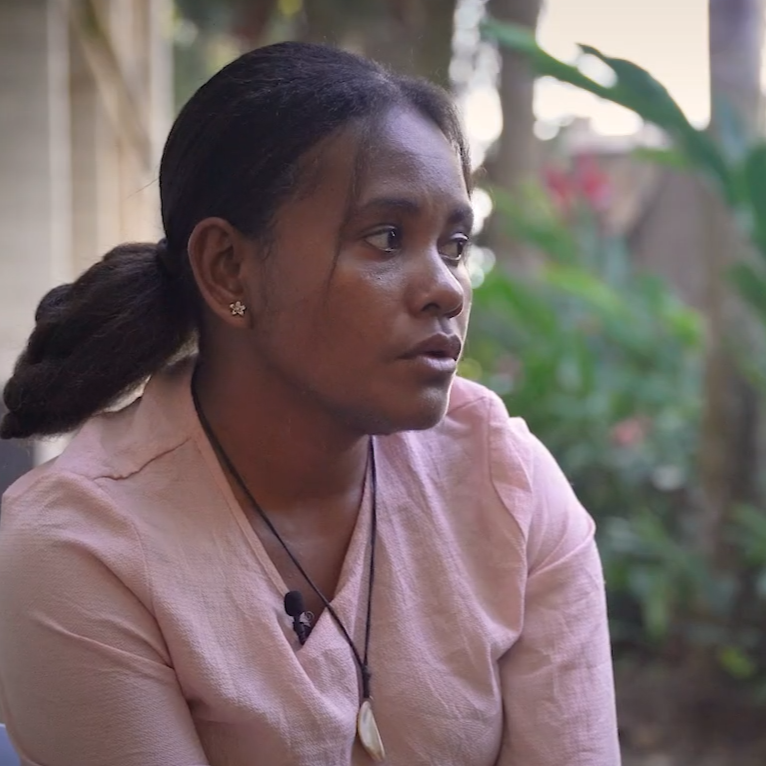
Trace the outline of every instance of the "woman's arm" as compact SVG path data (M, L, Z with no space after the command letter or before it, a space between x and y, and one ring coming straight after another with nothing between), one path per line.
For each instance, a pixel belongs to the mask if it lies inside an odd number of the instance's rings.
M511 427L526 443L526 485L523 492L517 484L509 497L510 482L502 480L503 467L496 465L510 510L526 501L528 510L521 522L526 529L528 578L526 586L522 632L515 646L499 661L505 720L504 740L497 766L620 766L612 668L602 568L593 537L595 524L579 503L568 483L549 452L517 422Z
M144 576L140 543L129 521L120 519L93 484L76 476L43 478L23 494L4 503L0 539L0 696L5 723L24 764L45 766L203 766L207 763L158 625L143 601L126 582L126 573L136 569L139 579Z

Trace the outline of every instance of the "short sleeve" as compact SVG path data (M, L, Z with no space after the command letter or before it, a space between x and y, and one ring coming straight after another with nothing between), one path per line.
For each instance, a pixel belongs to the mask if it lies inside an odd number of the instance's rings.
M150 611L150 587L146 581L141 544L129 520L119 516L95 483L80 477L55 473L39 478L20 495L4 498L0 536L0 704L11 738L25 765L40 766L203 766L207 763L160 631Z
M491 452L494 484L508 511L516 517L525 537L527 579L524 591L523 625L518 641L499 662L504 708L504 738L497 766L619 766L620 758L615 708L613 676L603 574L594 538L595 526L552 456L519 419L509 419L503 408L493 416Z

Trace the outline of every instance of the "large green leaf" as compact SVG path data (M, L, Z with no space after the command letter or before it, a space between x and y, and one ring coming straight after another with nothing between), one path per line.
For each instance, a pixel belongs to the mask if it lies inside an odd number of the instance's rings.
M527 56L533 65L538 75L553 77L562 81L575 85L606 99L610 98L612 87L601 85L585 75L577 68L558 59L549 54L539 46L532 32L526 28L518 25L487 19L482 23L482 30L485 37L495 40L503 46Z
M667 130L696 131L688 122L683 112L670 95L666 88L641 67L627 60L609 57L594 47L586 45L579 45L584 54L593 56L599 59L612 69L617 79L613 85L609 86L610 98L635 111L646 119L656 123Z
M586 76L578 68L553 57L538 45L532 32L524 27L488 19L483 25L483 34L504 46L528 57L538 75L551 77L576 86L599 97L627 108L666 131L681 152L699 169L712 179L726 199L732 203L736 201L736 188L725 159L716 145L705 133L693 127L665 87L645 70L629 61L610 57L590 46L580 46L584 53L596 57L609 66L617 77L613 85L603 85Z

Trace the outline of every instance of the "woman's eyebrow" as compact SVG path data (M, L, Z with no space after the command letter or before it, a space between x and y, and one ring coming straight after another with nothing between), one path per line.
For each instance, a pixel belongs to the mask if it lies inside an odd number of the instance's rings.
M413 199L402 197L391 197L384 196L374 198L358 206L354 212L357 214L363 214L378 209L394 209L411 215L415 215L421 211L421 205Z
M450 225L463 224L469 231L473 231L474 219L474 212L472 206L468 204L462 203L455 207L448 217L448 222Z
M413 199L405 197L393 197L384 196L374 198L362 204L353 211L358 216L376 210L396 210L411 215L416 215L422 211L422 205ZM472 229L474 217L473 209L469 204L461 203L454 207L447 217L447 221L450 225L463 224Z

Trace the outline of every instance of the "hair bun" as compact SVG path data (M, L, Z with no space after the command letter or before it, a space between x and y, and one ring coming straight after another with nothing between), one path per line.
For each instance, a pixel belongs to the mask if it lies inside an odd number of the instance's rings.
M24 438L28 435L25 430L21 421L13 411L7 411L0 420L0 439L11 439Z
M35 313L35 322L38 323L52 321L56 320L67 306L71 295L72 284L64 284L53 288L43 297L38 306Z
M163 237L155 246L155 256L156 262L162 274L169 278L174 278L177 274L177 266L170 251L167 239Z

